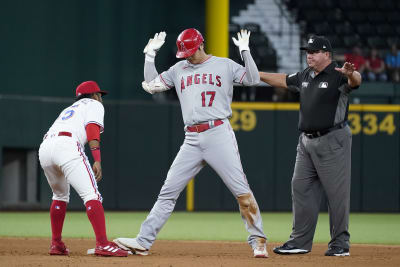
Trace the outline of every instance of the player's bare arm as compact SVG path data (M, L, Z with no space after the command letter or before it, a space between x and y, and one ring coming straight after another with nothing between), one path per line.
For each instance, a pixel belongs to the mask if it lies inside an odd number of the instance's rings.
M99 182L102 178L101 160L100 139L100 133L101 129L99 125L95 123L89 123L86 127L86 134L89 146L93 157L94 163L92 168L95 175L96 181ZM93 94L92 98L102 103L102 98L101 94Z
M360 85L362 80L361 76L359 72L355 70L355 68L354 64L347 62L346 61L342 67L343 68L335 68L335 70L336 70L347 76L348 80L348 85L349 83L350 87L356 87Z
M243 29L237 34L238 38L237 39L233 38L232 39L235 45L239 48L240 54L244 62L245 68L246 68L246 72L245 76L243 80L243 84L249 86L255 85L259 83L260 82L260 78L259 74L258 69L250 53L249 45L249 41L251 32Z
M283 88L287 88L286 77L288 75L281 73L272 73L260 72L260 80L272 86L273 87Z
M96 181L99 182L102 178L102 172L101 163L100 161L96 161L96 158L94 162L92 168L95 175ZM90 148L93 154L93 151L100 150L100 142L97 140L92 140L88 142ZM99 160L98 158L97 160Z

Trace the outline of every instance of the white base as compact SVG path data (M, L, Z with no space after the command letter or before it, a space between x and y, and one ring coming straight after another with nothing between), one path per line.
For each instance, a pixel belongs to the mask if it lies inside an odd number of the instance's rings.
M87 250L87 255L94 255L95 251L95 248L92 248ZM130 251L128 251L128 255L132 255L134 254Z

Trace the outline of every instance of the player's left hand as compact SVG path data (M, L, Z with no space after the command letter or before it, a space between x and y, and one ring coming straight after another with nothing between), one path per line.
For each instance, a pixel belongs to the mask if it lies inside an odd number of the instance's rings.
M343 66L341 67L343 68L340 68L336 67L335 70L340 72L345 75L349 77L350 76L351 76L356 69L355 68L354 64L347 62L345 62Z
M232 39L234 43L239 49L241 54L242 51L250 51L249 46L249 40L251 32L247 30L243 29L241 31L237 33L238 39L235 39L233 36Z
M92 168L95 175L96 181L97 182L99 182L102 178L102 172L101 163L97 161L95 161Z

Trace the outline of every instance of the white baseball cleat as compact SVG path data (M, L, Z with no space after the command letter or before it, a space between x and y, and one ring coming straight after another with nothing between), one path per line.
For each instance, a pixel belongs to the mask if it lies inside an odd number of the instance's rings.
M255 259L256 258L268 258L268 253L266 247L266 243L267 243L265 238L257 238L256 245L254 249L253 250Z
M254 254L254 257L257 258L268 258L268 253L266 249L266 246L262 246L264 247L257 247L253 250Z
M121 249L128 251L130 251L134 254L145 256L149 254L149 250L143 247L137 242L136 238L116 238L118 239L114 239L113 242L118 245Z

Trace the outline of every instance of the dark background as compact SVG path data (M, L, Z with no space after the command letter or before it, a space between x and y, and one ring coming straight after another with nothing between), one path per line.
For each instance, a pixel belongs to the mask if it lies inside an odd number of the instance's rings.
M183 125L179 104L175 102L157 103L142 88L144 56L142 52L148 40L155 32L167 31L166 43L157 56L156 62L158 70L162 71L175 62L175 39L184 28L195 27L204 33L205 17L204 0L188 1L179 0L171 1L150 0L144 1L122 0L74 0L44 1L14 0L0 2L0 163L0 182L3 165L9 160L10 152L38 149L44 134L63 108L72 103L76 86L84 80L96 80L102 88L111 92L105 99L105 131L102 136L103 180L99 185L106 209L137 210L149 210L155 201L170 165L183 141ZM262 211L287 211L291 209L290 185L294 164L298 134L297 127L298 111L273 110L257 111L257 127L251 132L236 131L242 162L248 179ZM370 136L359 134L353 137L352 211L400 211L399 154L399 110L394 111L396 130L392 136L380 132ZM214 171L207 167L195 178L195 210L238 210L234 199ZM385 90L381 84L372 84L372 91L361 89L357 92L360 103L368 103L368 99L379 99L378 103L388 103L384 94L376 95L378 90L394 92L397 85L388 83ZM51 192L40 166L38 172L37 208L48 209L51 199ZM83 209L82 202L72 189L72 198L69 209ZM185 210L185 191L177 203L177 210ZM250 1L233 1L231 8ZM377 116L381 119L388 113L376 112Z

